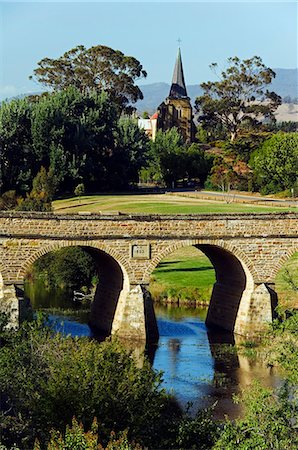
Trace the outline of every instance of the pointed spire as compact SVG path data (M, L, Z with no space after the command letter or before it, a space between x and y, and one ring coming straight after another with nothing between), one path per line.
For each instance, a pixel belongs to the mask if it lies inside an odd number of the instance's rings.
M185 83L183 71L183 70L180 47L178 49L178 53L175 65L171 87L169 97L176 98L180 98L187 97L187 93Z

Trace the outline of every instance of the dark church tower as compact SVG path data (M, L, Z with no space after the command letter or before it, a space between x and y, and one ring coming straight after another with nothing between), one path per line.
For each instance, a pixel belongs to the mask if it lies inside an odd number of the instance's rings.
M194 142L195 128L193 121L192 108L189 96L188 98L185 83L180 48L179 48L174 70L171 88L169 95L163 103L158 108L158 128L164 131L174 127L178 128L182 135L185 142Z

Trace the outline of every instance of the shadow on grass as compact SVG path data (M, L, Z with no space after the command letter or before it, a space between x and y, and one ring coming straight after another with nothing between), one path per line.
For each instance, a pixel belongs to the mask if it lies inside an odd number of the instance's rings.
M173 264L178 264L182 262L183 261L178 260L177 261L161 262L159 263L157 267L162 267Z
M173 268L158 270L159 273L163 273L178 272L197 272L210 270L214 270L213 267L207 266L208 267L192 268L171 269Z

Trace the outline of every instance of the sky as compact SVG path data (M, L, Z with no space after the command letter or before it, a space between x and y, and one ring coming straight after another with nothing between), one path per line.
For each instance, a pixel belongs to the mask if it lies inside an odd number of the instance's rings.
M147 79L138 81L139 85L157 82L171 82L178 44L180 38L185 78L187 84L198 84L215 78L209 67L210 63L217 62L221 69L225 69L227 57L249 58L255 55L261 56L265 64L272 68L298 68L297 58L298 30L297 2L259 1L208 2L196 1L191 2L181 1L133 1L103 2L61 1L49 2L41 1L29 2L25 0L16 2L10 0L0 1L0 99L42 90L40 85L28 79L39 61L44 57L55 58L79 44L89 47L96 45L104 45L120 50L125 54L136 57L141 63L148 74Z

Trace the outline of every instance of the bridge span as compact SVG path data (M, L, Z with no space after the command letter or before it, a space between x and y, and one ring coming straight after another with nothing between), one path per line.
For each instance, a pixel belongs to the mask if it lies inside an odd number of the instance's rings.
M207 317L207 324L218 326L242 335L250 336L259 332L271 321L277 298L274 288L275 275L289 257L298 250L298 213L174 215L105 215L89 214L63 215L48 213L0 212L0 310L10 312L12 323L17 324L22 317L22 301L16 297L16 286L22 286L28 268L41 256L66 246L81 246L93 255L101 278L92 305L90 323L107 335L116 334L121 337L152 341L159 339L152 302L147 289L151 273L161 260L176 249L187 246L195 246L208 256L215 269L216 276Z

